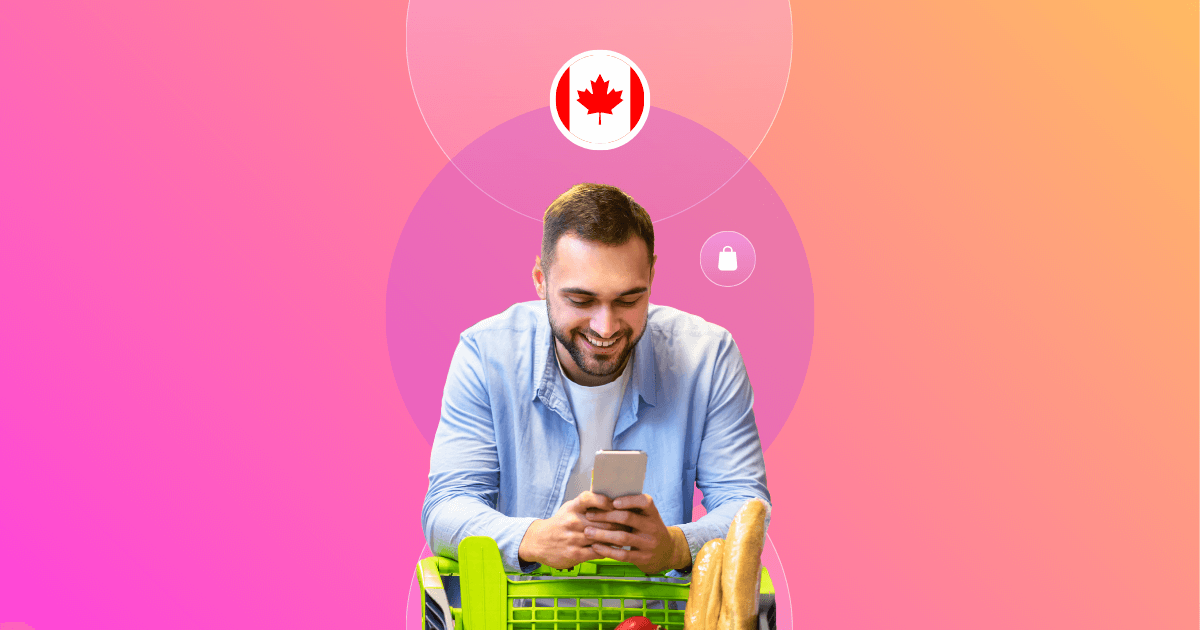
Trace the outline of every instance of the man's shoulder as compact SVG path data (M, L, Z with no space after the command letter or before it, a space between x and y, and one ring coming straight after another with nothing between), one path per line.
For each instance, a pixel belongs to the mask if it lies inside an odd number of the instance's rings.
M716 350L725 344L732 343L732 334L722 326L708 321L699 316L671 307L660 305L650 305L647 318L647 332L651 334L656 348L656 353L668 352L672 349L685 349L691 352L707 350Z
M461 336L479 339L485 339L501 334L511 339L511 333L529 332L533 333L548 323L544 302L540 300L514 304L502 312L487 318L471 326L463 332Z

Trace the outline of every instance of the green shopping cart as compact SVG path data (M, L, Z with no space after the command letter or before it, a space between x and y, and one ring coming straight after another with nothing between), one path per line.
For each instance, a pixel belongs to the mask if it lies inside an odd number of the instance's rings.
M543 566L529 574L506 573L495 541L487 536L465 538L458 547L459 561L441 557L424 558L418 563L417 574L422 595L422 629L427 630L612 630L624 620L634 616L644 616L664 630L682 630L689 587L686 579L667 578L664 574L646 575L631 564L605 559L586 562L567 570L558 570ZM768 573L763 567L760 587L759 630L775 630L775 591Z

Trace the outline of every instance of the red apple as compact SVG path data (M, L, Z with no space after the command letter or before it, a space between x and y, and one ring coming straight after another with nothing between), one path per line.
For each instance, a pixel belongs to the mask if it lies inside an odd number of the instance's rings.
M647 618L643 616L635 616L627 619L618 625L615 630L660 630L660 627L653 623Z

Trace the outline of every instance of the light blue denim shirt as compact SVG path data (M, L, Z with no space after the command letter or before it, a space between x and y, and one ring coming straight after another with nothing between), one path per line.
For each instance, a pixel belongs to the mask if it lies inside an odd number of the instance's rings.
M422 512L422 527L433 553L455 558L460 540L476 534L496 539L507 571L531 571L539 565L518 561L519 544L532 521L551 517L563 503L568 477L579 455L578 433L563 379L553 356L554 344L544 301L520 303L463 331L451 362L430 461L429 486ZM613 435L613 450L643 450L649 454L644 491L652 497L665 525L681 527L694 558L705 541L725 536L736 511L750 498L769 500L762 449L752 409L753 394L741 355L728 330L667 306L649 305L646 331L636 346L626 369L632 370ZM707 515L691 523L695 486L701 490Z

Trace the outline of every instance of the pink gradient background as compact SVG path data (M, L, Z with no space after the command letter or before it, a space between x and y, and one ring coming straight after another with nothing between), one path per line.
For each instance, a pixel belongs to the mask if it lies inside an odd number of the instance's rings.
M0 521L0 620L36 628L399 628L421 537L418 520L429 452L401 401L389 364L384 315L389 264L408 212L447 160L420 118L406 74L403 5L402 3L25 3L6 6L0 42ZM775 507L772 535L790 583L796 628L1196 628L1198 620L1198 309L1197 8L1191 5L1011 1L969 5L943 0L919 3L795 3L794 67L779 117L753 161L792 212L812 270L816 314L812 357L797 407L766 455Z

